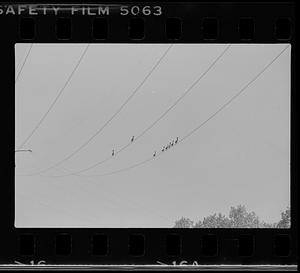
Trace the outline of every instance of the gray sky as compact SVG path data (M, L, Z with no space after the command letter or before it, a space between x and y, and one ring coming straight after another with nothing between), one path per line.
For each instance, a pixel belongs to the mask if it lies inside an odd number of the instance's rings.
M32 149L34 153L16 153L16 227L171 227L182 215L196 221L215 212L228 213L230 206L244 204L249 211L255 211L263 221L272 222L280 220L280 213L289 205L290 185L290 47L254 82L235 100L188 139L143 166L113 175L101 176L103 174L128 167L144 160L177 137L181 138L208 118L237 93L285 48L288 44L239 44L232 45L216 64L186 96L162 119L142 137L116 156L94 168L80 174L86 176L59 176L67 173L60 166L36 176L21 176L45 169L68 156L94 134L119 108L142 81L169 46L168 44L91 44L76 71L51 111L23 148ZM72 171L81 170L109 157L113 149L118 150L128 143L133 135L137 136L175 102L224 50L227 44L175 44L140 89L108 126L84 148L61 166ZM34 44L16 84L16 150L27 137L45 113L65 83L85 48L87 44ZM16 75L22 66L30 44L16 44Z

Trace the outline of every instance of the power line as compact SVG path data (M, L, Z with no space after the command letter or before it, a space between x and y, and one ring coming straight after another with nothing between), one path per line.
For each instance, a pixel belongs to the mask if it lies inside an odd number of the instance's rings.
M156 119L156 120L137 136L135 137L134 142L141 138L151 129L161 120L182 100L200 81L215 65L222 57L227 51L230 47L232 45L228 45L221 53L209 66L192 84L173 104ZM76 174L84 172L104 163L113 158L111 157L107 157L107 158L94 164L90 166L73 173L77 173ZM133 144L129 143L124 146L119 150L115 152L115 155L119 154L127 148Z
M18 148L19 149L23 148L23 147L29 140L34 134L41 125L48 115L55 105L70 81L75 72L79 66L89 47L89 44L88 44L82 53L79 59L74 68L67 79L67 80L63 86L58 93L54 100L50 105L48 109L31 132L23 142Z
M141 82L134 90L130 95L123 103L113 115L104 123L100 129L99 129L86 141L70 154L55 164L51 166L32 175L40 174L52 169L60 165L71 158L89 144L96 136L100 134L107 125L116 117L129 102L140 89L155 70L159 65L172 47L174 45L170 45L167 49L151 69L144 78Z
M28 50L24 60L18 73L15 80L15 84L17 82L19 78L24 67L28 57L30 53L33 46L33 43L32 43L29 48L29 50Z
M15 150L15 154L17 152L32 152L32 150L30 149L22 149L20 150Z
M217 115L232 102L238 97L255 81L277 60L285 51L289 46L287 46L269 63L251 80L241 89L215 112L199 125L192 130L182 138L179 140L176 146L184 141L195 133L208 122L212 119ZM80 176L88 177L92 177L107 176L112 175L131 170L132 169L136 168L145 164L157 158L164 153L168 152L166 151L158 153L155 157L152 156L146 159L145 160L124 168L114 171L101 174L89 175L82 175Z
M197 85L200 81L216 64L224 55L229 49L232 45L228 45L208 67L187 89L174 103L155 120L152 124L147 127L144 131L134 138L134 142L141 138L152 128L171 111L188 93ZM88 167L85 168L75 172L72 172L72 174L78 174L87 171L108 161L112 159L111 155L103 160L93 164ZM129 143L127 144L117 151L115 151L115 156L123 151L133 144ZM71 175L69 174L65 174L67 175L63 175L60 177Z

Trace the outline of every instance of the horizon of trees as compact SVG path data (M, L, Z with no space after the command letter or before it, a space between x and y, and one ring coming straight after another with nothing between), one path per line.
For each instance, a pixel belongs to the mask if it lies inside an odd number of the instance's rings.
M215 213L195 222L190 219L186 217L182 217L175 222L174 228L290 228L291 218L290 211L290 207L281 213L281 218L278 222L272 223L268 223L259 219L255 212L248 212L244 205L239 205L235 207L231 207L228 216L220 213Z

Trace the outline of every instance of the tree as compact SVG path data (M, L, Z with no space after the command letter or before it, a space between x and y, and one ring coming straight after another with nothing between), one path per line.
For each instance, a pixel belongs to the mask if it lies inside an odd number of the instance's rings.
M220 212L217 216L217 214L216 213L207 217L204 217L203 221L201 221L201 220L196 223L194 227L197 228L230 228L231 226L230 220L224 215L223 216Z
M229 216L224 215L220 213L216 214L216 213L203 218L204 219L200 220L193 225L193 221L188 218L183 217L175 223L175 228L237 228L290 228L291 219L289 206L285 211L281 213L281 220L277 223L267 223L263 221L260 221L258 216L253 211L249 213L244 205L239 205L235 207L231 207L229 212Z
M193 221L188 218L182 217L182 218L175 222L175 224L174 228L192 228L193 226Z
M290 208L288 207L285 211L281 213L281 220L278 222L277 227L278 228L290 228L291 218L290 212Z
M259 226L259 220L258 216L256 216L255 212L252 212L248 213L244 205L239 205L235 208L236 207L231 207L229 214L229 218L231 222L232 226L232 228L258 228Z

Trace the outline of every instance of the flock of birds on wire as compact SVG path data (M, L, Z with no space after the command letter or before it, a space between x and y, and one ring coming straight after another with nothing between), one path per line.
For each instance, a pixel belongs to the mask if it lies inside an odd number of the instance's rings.
M173 140L166 145L162 147L164 148L161 149L161 152L163 152L169 149L178 143L179 138L177 136L176 140ZM131 144L134 141L135 137L136 136L132 136L131 140ZM112 156L116 155L115 154L115 150L113 148L112 152ZM157 156L156 155L156 150L153 154L153 157Z
M161 149L161 152L164 152L172 147L178 143L179 138L177 136L176 140L173 140L171 141ZM14 152L18 152L25 151L31 152L33 151L29 149L27 150L17 150ZM131 143L134 142L135 136L132 136L131 141ZM113 148L112 152L112 156L116 155L115 154L115 150ZM153 157L157 156L156 155L156 150L153 154Z

